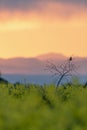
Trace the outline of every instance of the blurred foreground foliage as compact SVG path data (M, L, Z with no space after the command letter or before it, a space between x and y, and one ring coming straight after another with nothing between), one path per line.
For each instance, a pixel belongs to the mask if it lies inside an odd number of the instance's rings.
M14 86L13 84L1 84L0 87L0 130L87 130L87 89L82 86L83 85L77 84L69 86L68 87L68 83L66 86L67 87L61 86L57 89L56 89L55 85L46 85L42 86L36 85L18 85Z

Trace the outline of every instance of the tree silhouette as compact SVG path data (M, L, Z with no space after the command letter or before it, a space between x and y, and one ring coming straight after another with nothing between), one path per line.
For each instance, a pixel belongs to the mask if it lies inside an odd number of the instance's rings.
M73 63L73 59L71 56L70 58L63 63L64 64L57 65L53 63L48 61L48 63L46 67L46 70L50 71L53 75L54 76L58 77L57 78L57 87L58 87L64 78L68 77L73 76L73 72L75 72L76 68L75 64Z

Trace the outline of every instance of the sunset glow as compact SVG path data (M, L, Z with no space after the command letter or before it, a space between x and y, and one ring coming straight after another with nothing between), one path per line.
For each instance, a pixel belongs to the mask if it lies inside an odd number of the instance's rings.
M85 5L81 5L59 2L49 2L45 3L39 3L40 8L30 9L31 10L25 9L27 10L18 9L13 10L5 8L1 9L0 14L0 57L6 58L11 57L20 57L18 56L25 57L30 57L36 56L40 54L52 52L61 53L66 55L67 56L74 55L83 56L87 56L87 50L86 52L87 46L87 10Z

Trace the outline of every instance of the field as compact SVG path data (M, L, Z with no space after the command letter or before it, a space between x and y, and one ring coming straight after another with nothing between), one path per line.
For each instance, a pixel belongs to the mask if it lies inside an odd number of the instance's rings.
M61 86L58 88L57 88L53 85L45 86L47 85L42 86L42 87L38 85L15 85L15 86L12 84L4 85L6 84L0 84L0 130L87 130L87 90L85 87L84 89L82 85L73 84L75 85L69 86L68 85L65 87Z

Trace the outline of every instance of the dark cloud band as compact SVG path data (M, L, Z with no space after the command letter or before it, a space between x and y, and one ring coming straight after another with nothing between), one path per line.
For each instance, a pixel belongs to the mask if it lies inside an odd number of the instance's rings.
M68 3L72 4L85 5L87 5L87 0L0 0L0 9L3 10L1 9L15 10L24 10L39 9L40 8L40 4L39 3L41 3L41 5L45 6L43 5L50 2L57 2L58 3L59 2L68 4L66 3L70 4Z

